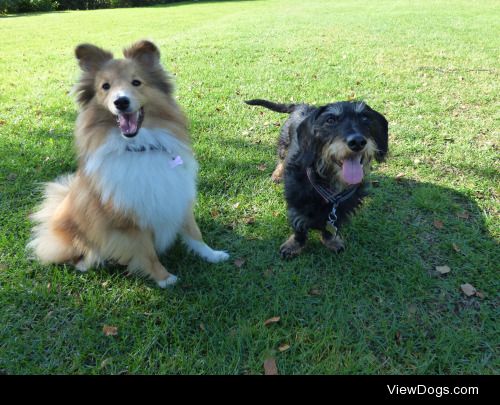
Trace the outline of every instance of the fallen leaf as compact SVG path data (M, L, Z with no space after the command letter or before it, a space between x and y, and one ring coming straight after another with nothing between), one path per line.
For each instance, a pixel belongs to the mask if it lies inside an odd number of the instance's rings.
M465 211L462 212L458 214L457 213L457 217L464 219L469 219L470 215L469 212Z
M405 175L404 173L400 173L395 176L395 180L398 181L402 180L402 179Z
M210 214L211 214L212 219L213 218L217 218L220 214L220 212L218 210L214 209L213 209Z
M471 284L467 283L461 285L461 289L466 296L472 296L476 294L476 290Z
M475 295L481 299L484 299L485 297L484 293L480 291L476 291Z
M309 295L316 296L317 296L321 295L321 291L320 290L316 288L312 288L309 292Z
M110 364L112 363L112 358L108 358L104 359L101 363L101 366L100 364L101 369L106 367Z
M104 335L107 336L116 336L118 333L118 329L116 326L112 326L104 325L103 330Z
M102 287L106 287L109 283L109 280L104 281L101 285Z
M47 285L47 290L49 293L51 289L51 285L50 281Z
M246 261L245 259L239 258L235 260L234 259L234 263L236 267L241 268L243 266Z
M6 123L6 121L4 120L0 120L0 126L7 124Z
M449 266L443 265L445 266L436 266L436 271L440 273L441 274L445 274L450 272L451 270Z
M461 251L457 244L453 243L452 244L453 249L457 252L457 253Z
M396 344L399 344L397 345L401 344L401 334L398 330L395 335L395 338Z
M417 165L421 163L421 160L417 158L416 159L415 158L413 162L416 166Z
M4 264L0 263L0 271L4 271L7 270L7 266Z
M243 217L243 222L248 225L254 224L255 222L255 217L245 217L244 219Z
M275 317L270 318L265 321L264 324L266 326L270 325L271 324L276 323L280 321L280 317L279 316L275 316Z
M438 229L443 229L444 225L442 221L438 220L435 220L433 223L434 227Z
M267 169L267 165L265 164L261 164L257 166L258 170L261 171L265 171Z
M204 333L206 330L206 329L203 323L200 323L199 327L201 331L202 330Z
M264 367L265 375L278 375L277 365L276 364L276 360L273 358L269 358L264 361Z
M290 347L290 345L288 344L283 344L279 346L278 349L281 352L287 351Z
M278 217L280 214L280 212L278 211L274 211L272 215L275 217Z
M240 206L240 202L238 202L234 204L231 206L235 209L236 209Z

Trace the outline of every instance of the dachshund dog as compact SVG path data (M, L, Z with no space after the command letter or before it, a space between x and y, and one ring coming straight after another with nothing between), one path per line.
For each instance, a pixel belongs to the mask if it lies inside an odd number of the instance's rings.
M284 259L295 257L304 249L309 229L320 230L322 243L334 253L344 249L344 241L336 234L339 227L360 203L367 194L366 176L369 172L372 159L383 162L388 151L388 123L384 116L362 102L337 102L317 107L304 104L279 104L264 100L256 99L245 102L250 105L260 105L277 112L291 114L282 127L278 145L278 153L279 161L271 178L276 182L284 181L289 220L294 233L280 246L280 256Z

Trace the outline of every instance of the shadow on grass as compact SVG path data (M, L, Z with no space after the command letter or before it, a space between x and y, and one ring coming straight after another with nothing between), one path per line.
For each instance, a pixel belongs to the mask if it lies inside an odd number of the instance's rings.
M107 373L101 362L114 355L116 367L127 368L131 359L123 353L149 352L156 342L161 342L162 350L175 342L177 350L186 350L191 343L214 348L227 339L231 347L242 344L244 348L223 355L238 358L239 372L245 371L256 331L251 328L256 313L261 318L279 313L283 318L279 340L299 333L308 339L302 350L315 346L327 353L336 340L349 353L365 341L365 356L374 356L389 367L377 366L380 372L406 372L398 364L422 365L411 360L415 350L428 360L422 373L442 372L455 363L443 354L450 350L446 331L453 327L461 337L465 329L483 330L485 319L491 319L495 306L495 264L499 261L497 245L487 229L482 211L472 199L452 189L432 184L388 177L373 172L372 179L377 185L353 218L341 231L346 243L346 250L338 255L330 254L314 235L301 256L291 261L281 261L277 250L290 232L284 213L276 217L261 211L250 225L242 217L223 214L214 217L209 214L212 207L198 207L197 219L207 243L215 249L229 250L232 258L226 263L208 264L177 242L161 259L169 270L180 277L179 285L166 291L136 277L127 277L125 268L113 265L80 273L67 266L43 266L18 258L9 262L8 251L1 261L18 273L10 275L16 281L3 289L2 301L6 303L2 319L16 338L3 337L10 360L0 363L4 374L15 370L68 373L83 372ZM272 184L267 173L255 171L254 161L237 159L236 151L246 145L245 140L217 140L229 152L222 165L217 155L205 156L202 163L212 169L214 178L200 177L200 198L209 197L220 186L217 177L240 171L244 177L235 186L250 202L254 198L253 185L259 183L265 194L280 195L283 189ZM68 157L63 171L56 160L47 160L43 173L33 171L32 176L18 178L6 184L8 189L31 189L36 182L48 180L48 174L62 174L72 168ZM491 338L488 325L483 336L466 338L457 355L480 345L486 359L490 355ZM45 153L34 153L30 157L11 149L7 154L33 168L41 164ZM458 287L470 282L488 298L465 297ZM103 335L103 325L118 325L119 337L114 340ZM270 145L252 145L258 155L267 156L275 149ZM138 365L134 371L142 373L160 372L161 366ZM321 338L323 328L334 329L337 337L325 343ZM453 270L445 276L434 271L437 265L447 265ZM10 204L9 213L2 208L1 217L15 215L16 204ZM4 225L5 234L14 233L15 221ZM415 307L409 318L403 310L410 304ZM402 343L395 343L392 335L401 334ZM187 343L177 342L175 336L185 336ZM320 296L310 295L310 289L321 290ZM243 259L243 265L235 265L235 259ZM263 342L272 338L258 335ZM17 355L21 363L13 367ZM350 369L361 374L367 370Z

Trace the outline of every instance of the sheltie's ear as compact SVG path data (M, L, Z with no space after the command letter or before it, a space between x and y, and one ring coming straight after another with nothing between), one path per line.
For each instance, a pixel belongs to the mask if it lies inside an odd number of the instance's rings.
M173 87L169 80L169 76L160 63L160 52L156 45L149 41L145 40L141 40L133 44L128 48L124 49L123 53L126 58L134 61L140 65L140 66L148 76L148 80L149 84L166 94L170 96L172 95Z
M75 52L76 57L78 60L80 68L85 72L93 73L99 70L102 65L113 58L113 55L109 52L90 44L81 44L76 47Z
M160 61L160 53L157 47L151 42L146 40L142 40L133 44L128 48L124 49L123 53L126 58L135 60L144 67L149 70L154 68L158 66Z

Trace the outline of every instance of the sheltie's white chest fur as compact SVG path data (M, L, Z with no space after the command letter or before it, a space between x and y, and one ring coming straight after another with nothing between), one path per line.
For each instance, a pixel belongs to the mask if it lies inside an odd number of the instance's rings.
M117 128L108 135L107 141L92 154L85 163L85 174L95 179L100 189L102 203L112 202L115 208L126 213L131 213L138 219L141 229L151 229L155 237L155 246L158 252L164 251L175 239L196 196L196 179L198 166L190 149L166 130L142 128L136 136L130 140L123 137Z

